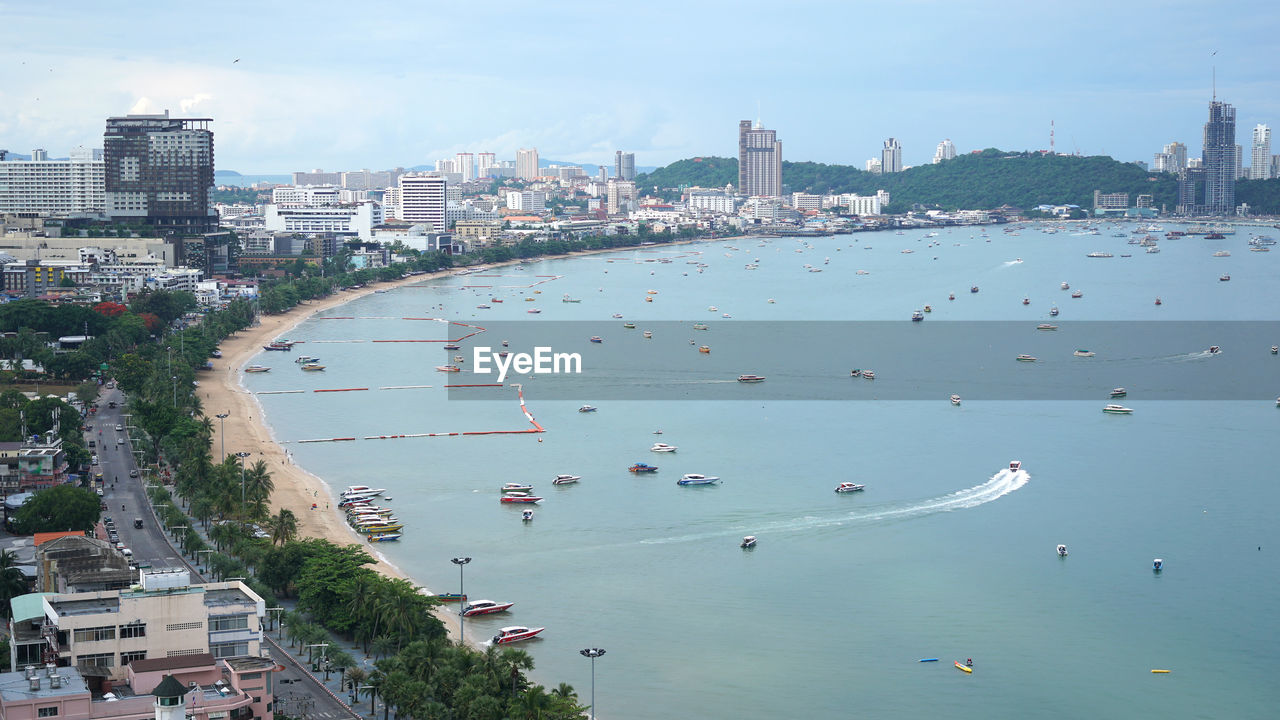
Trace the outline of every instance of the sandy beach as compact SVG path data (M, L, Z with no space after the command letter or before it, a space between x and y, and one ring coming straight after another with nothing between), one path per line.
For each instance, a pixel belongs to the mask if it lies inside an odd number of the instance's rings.
M333 506L332 490L318 477L293 464L285 449L274 441L255 397L239 385L239 371L268 342L286 336L296 326L315 313L344 304L374 292L423 282L456 273L458 268L414 276L353 291L340 291L327 298L306 302L280 315L261 315L259 325L245 329L225 339L220 345L222 358L212 360L214 371L204 375L197 392L207 416L229 413L225 421L215 419L212 449L216 457L225 443L227 453L251 452L246 462L264 461L271 473L275 488L271 500L273 514L283 508L291 509L298 519L299 536L325 539L337 544L362 543L363 538L352 530ZM377 560L372 569L389 577L403 578L420 584L380 557L376 550L370 548L370 554ZM438 613L454 639L458 630L457 615L446 610ZM556 259L619 251L626 247L539 258ZM659 246L684 245L699 241L677 241ZM510 261L487 266L496 267L530 261ZM716 242L737 238L715 238Z

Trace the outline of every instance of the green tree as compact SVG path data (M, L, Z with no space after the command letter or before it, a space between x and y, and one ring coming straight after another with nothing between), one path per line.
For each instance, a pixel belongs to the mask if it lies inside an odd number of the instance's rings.
M9 601L13 598L28 592L28 585L25 577L18 568L16 555L8 550L2 550L0 554L0 611L6 619L11 618L11 610Z
M20 534L33 534L37 532L86 531L92 529L100 514L100 500L93 491L69 485L59 485L39 491L15 513L14 528Z

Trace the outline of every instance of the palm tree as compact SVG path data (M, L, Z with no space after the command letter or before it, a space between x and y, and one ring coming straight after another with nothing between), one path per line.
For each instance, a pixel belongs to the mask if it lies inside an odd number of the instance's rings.
M523 694L518 704L520 710L525 718L529 720L539 720L543 717L543 713L551 707L551 696L546 693L542 686L538 685L531 688Z
M6 550L0 552L0 609L6 619L11 616L9 600L17 596L24 594L28 591L28 585L25 577L17 567L17 557L13 552Z
M298 523L296 515L290 509L281 508L275 516L269 521L272 543L276 545L283 545L295 538L298 532Z
M359 698L361 692L360 687L368 677L367 671L363 668L357 665L346 667L345 674L348 686L354 694L354 697Z
M576 701L577 697L577 694L573 686L563 682L561 682L558 687L554 688L550 693L560 699L572 701Z
M392 654L395 650L398 644L393 638L383 635L373 638L371 649L374 655L381 658Z

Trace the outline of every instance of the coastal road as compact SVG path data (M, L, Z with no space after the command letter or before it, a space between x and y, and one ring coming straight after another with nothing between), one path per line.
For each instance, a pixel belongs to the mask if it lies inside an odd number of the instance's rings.
M118 389L103 386L99 401L99 410L87 421L91 428L85 435L97 445L89 450L97 453L104 480L103 502L108 506L103 515L114 519L121 542L132 551L135 562L155 568L188 568L194 580L204 581L194 568L171 545L152 513L146 498L143 477L129 477L137 467L129 434L129 424L123 410L124 396ZM277 700L285 700L284 712L305 711L306 720L352 720L356 715L329 690L303 669L289 653L264 637L262 646L283 669L275 674ZM143 529L135 529L133 522L136 517L143 518ZM118 408L108 407L113 400ZM338 683L330 683L336 690ZM125 429L116 431L117 425Z

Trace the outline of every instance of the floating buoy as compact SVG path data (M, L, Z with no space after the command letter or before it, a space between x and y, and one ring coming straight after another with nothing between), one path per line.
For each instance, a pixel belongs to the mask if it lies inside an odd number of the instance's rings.
M1170 670L1166 669L1152 669L1150 672L1154 674L1166 674L1170 673Z
M923 658L925 659L921 659L918 661L922 663L929 662L937 662L939 658Z

